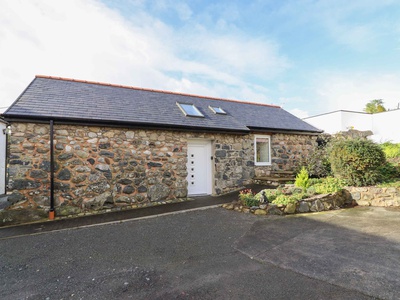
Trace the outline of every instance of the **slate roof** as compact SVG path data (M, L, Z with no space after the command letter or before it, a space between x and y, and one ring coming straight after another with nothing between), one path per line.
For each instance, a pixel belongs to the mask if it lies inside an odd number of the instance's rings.
M3 114L5 120L13 120L17 119L66 121L78 123L92 123L101 124L190 129L241 132L247 132L251 130L280 131L292 131L306 133L317 133L321 131L277 106L184 94L108 84L45 76L37 76L18 98ZM177 102L193 104L204 114L204 118L185 116L176 104ZM225 115L215 114L209 109L210 105L220 107L228 113Z

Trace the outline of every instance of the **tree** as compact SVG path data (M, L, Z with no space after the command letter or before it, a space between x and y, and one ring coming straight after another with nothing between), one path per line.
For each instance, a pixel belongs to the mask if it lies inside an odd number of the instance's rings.
M386 109L383 105L383 99L374 99L367 103L364 109L364 111L371 114L376 113L382 112L386 111Z

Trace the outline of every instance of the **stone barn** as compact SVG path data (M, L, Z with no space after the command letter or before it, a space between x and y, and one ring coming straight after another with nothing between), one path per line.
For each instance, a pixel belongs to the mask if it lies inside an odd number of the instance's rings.
M80 215L101 211L109 211L181 201L189 196L204 195L219 195L240 189L257 179L271 176L276 172L293 172L297 162L314 148L319 130L277 106L117 85L46 76L36 76L15 102L4 112L3 117L10 125L8 164L8 206L1 208L2 220L10 220L12 215L29 211L31 216L47 214L50 210L57 216Z

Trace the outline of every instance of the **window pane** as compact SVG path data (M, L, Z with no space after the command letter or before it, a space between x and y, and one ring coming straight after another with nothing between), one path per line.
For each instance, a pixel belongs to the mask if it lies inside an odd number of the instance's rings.
M211 106L210 108L217 114L226 114L226 113L222 108L218 107Z
M269 139L267 138L257 138L256 141L256 158L257 162L269 162Z
M184 111L188 116L193 116L204 117L204 116L194 105L190 104L177 103Z

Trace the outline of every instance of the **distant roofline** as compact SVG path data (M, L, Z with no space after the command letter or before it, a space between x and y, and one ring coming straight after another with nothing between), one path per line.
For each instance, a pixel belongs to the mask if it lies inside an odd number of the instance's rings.
M241 100L230 99L214 97L203 96L199 95L182 93L162 90L150 89L131 86L114 84L93 81L81 80L70 78L59 77L43 75L36 75L35 78L40 78L57 80L75 82L91 84L98 85L114 87L129 89L144 91L154 92L168 94L183 96L200 98L210 100L218 100L238 103L255 105L271 107L277 108L281 108L281 106L276 105L245 101Z
M316 115L304 118L302 119L304 120L312 118L321 116L335 113L340 112L356 113L360 114L364 114L371 115L371 114L364 112L355 111L345 110L338 110L330 112L329 112Z

